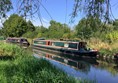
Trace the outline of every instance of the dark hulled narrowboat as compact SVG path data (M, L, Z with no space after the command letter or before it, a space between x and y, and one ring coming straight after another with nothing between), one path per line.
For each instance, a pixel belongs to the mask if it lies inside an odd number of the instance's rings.
M8 37L6 40L7 43L11 43L16 44L23 46L29 46L30 45L26 38L18 38L12 37Z
M79 42L65 41L60 41L48 40L44 40L37 39L33 40L33 48L39 49L48 50L55 52L61 52L59 53L69 54L75 56L84 57L82 56L87 57L96 57L98 53L98 52L99 51L95 50L89 48L89 50L86 46L87 43L85 42Z

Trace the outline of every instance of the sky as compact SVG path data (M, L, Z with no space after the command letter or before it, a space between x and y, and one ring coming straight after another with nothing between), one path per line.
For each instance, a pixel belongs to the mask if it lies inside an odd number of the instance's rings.
M82 14L78 17L74 19L77 21L73 23L69 23L70 21L72 10L73 10L74 0L42 0L42 3L43 5L46 9L46 10L42 7L40 8L41 16L43 23L44 26L48 27L49 25L50 20L52 20L46 11L47 9L48 11L49 13L53 19L54 20L57 22L64 23L65 23L72 27L73 26L78 23L76 22L80 20L80 19L83 15ZM9 16L15 12L16 14L16 9L18 8L15 8L19 5L15 4L18 2L16 0L12 0L12 2L14 6L14 10L13 10L7 14ZM35 17L32 21L34 25L39 26L41 25L40 21L38 17L39 16Z
M43 21L43 26L48 27L49 25L50 20L53 20L51 19L56 20L54 21L67 24L71 27L72 27L78 23L85 15L84 13L78 13L78 17L75 18L75 22L73 23L69 23L70 21L71 16L70 16L72 12L74 3L74 0L42 0L42 2L43 6L47 9L46 10L42 7L40 8L42 23ZM113 15L112 17L113 19L113 16L118 19L118 0L110 0L111 2L111 7ZM18 6L16 3L17 3L17 0L11 0L14 6L14 10L13 10L7 14L9 16L15 12L16 14L16 10ZM32 21L35 26L40 26L41 24L41 23L37 15L35 15L35 17ZM48 13L45 11L48 10L48 11L50 15L49 17ZM52 19L50 18L51 15ZM1 23L0 25L1 27Z

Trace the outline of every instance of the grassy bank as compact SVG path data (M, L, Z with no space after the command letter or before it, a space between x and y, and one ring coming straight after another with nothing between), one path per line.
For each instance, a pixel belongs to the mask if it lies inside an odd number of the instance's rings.
M101 55L105 56L103 55L110 56L110 57L116 54L117 52L118 54L118 45L117 41L111 42L113 43L103 42L102 40L95 38L90 38L92 39L88 40L88 43L90 48L94 48L98 50L99 50L100 55Z
M88 83L92 81L84 80L77 80L71 77L67 76L67 74L66 74L62 71L53 66L47 61L43 59L37 59L33 57L29 51L26 51L19 47L15 45L3 43L0 43L0 82L3 83L83 83L81 82ZM4 57L6 58L3 58Z

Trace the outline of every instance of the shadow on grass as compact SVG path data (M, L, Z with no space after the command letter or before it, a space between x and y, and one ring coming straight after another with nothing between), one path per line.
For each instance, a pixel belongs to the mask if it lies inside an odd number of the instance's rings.
M15 58L12 56L0 56L0 60L13 60Z

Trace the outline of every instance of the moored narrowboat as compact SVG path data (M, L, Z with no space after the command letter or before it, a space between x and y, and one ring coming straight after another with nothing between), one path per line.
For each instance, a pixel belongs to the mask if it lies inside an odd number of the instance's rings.
M7 43L11 43L16 44L23 46L29 46L30 45L26 38L20 38L12 37L8 37L6 40Z
M42 40L37 39L33 40L33 48L39 49L48 50L55 52L61 52L59 53L69 54L74 56L83 57L83 56L86 57L96 57L98 53L98 52L99 51L95 50L89 48L89 50L86 46L87 43L85 42L79 42L65 41L61 41L47 40Z

